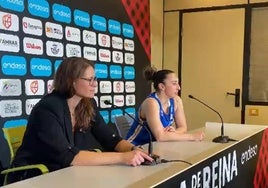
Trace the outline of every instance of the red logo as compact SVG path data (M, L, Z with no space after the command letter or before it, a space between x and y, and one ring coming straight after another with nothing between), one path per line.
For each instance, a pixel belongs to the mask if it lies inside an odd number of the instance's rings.
M7 27L7 29L11 27L12 23L11 18L11 14L6 14L8 15L4 15L2 19L2 24L3 24L6 29Z
M38 81L37 80L33 81L30 85L30 89L34 95L35 94L38 92Z

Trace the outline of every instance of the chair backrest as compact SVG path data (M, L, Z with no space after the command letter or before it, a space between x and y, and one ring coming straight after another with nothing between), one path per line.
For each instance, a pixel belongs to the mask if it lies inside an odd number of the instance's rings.
M22 144L22 140L26 129L26 126L16 126L18 127L3 128L4 135L8 143L10 151L11 158L11 162L12 161L17 150L20 146Z
M132 123L131 124L132 120L131 122L130 119L123 115L121 116L117 116L114 118L116 127L119 135L123 138L125 139L130 128Z

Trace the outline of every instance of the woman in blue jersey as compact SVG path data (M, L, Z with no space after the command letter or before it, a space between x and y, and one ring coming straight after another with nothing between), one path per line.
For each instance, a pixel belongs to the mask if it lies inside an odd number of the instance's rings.
M149 66L144 69L144 76L147 81L151 81L155 90L156 91L152 93L144 100L139 109L136 116L137 121L134 121L128 133L127 137L128 141L129 141L135 145L142 145L150 141L150 136L143 126L147 126L150 132L152 137L152 141L181 141L185 140L194 141L199 141L203 140L204 136L204 132L199 132L191 134L187 133L187 125L183 107L182 101L178 94L180 87L177 76L173 71L169 70L163 70L157 71L154 67ZM137 122L140 122L144 125L141 125Z

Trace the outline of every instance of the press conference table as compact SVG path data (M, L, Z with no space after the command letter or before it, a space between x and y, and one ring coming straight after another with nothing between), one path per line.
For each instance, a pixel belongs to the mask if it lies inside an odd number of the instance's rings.
M175 187L190 187L187 185L195 183L198 185L198 181L195 182L194 178L199 177L198 172L205 169L203 166L213 166L215 162L223 161L233 154L238 158L238 164L241 156L235 152L238 150L230 151L227 150L244 141L251 138L252 136L265 131L267 126L233 124L225 124L225 135L226 135L239 141L222 144L212 142L212 139L220 134L220 123L207 122L205 127L193 131L204 131L206 135L205 140L200 142L180 141L182 142L154 142L153 144L155 153L159 154L163 159L172 160L184 160L193 164L191 165L181 162L176 162L164 163L153 166L144 166L134 167L123 165L93 166L74 166L29 179L5 186L6 188L10 187L17 188L21 187L34 188L45 188L52 187L69 188L80 187L78 188L89 187L99 188L114 187L118 188L125 187L162 187L166 187L165 182L173 181L174 182L167 187L173 187L173 185L178 185ZM213 159L211 165L208 162L210 158L225 151L225 150L229 152L224 156L219 158L223 160ZM257 145L250 140L248 145L254 146ZM204 163L204 165L198 168L196 167ZM189 180L186 179L189 175ZM198 170L193 171L195 168ZM252 156L256 158L258 156Z

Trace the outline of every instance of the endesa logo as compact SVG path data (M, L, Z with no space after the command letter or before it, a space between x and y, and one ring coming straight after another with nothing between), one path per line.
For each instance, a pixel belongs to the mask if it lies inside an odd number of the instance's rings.
M119 22L115 20L110 19L109 21L108 19L108 30L111 34L120 35L121 33L121 26L120 22Z
M136 104L135 99L135 95L134 94L132 95L126 95L126 105L128 106L132 106Z
M66 47L66 53L67 57L71 57L75 56L77 57L81 57L81 47L79 45L67 44Z
M125 53L125 59L124 59L126 64L133 65L134 65L135 61L135 57L134 54L130 53Z
M20 96L22 93L21 80L17 79L0 79L0 96Z
M96 33L91 31L83 30L83 42L86 44L95 45L97 44Z
M125 91L128 93L134 93L135 91L135 82L133 81L126 81L125 84Z
M0 33L0 51L15 52L19 52L20 48L20 45L18 36L14 35L12 35Z
M124 82L122 81L114 81L113 84L113 92L116 93L123 93L124 91Z
M81 37L80 30L77 28L66 26L65 31L65 36L68 41L76 42L80 42L81 41Z
M113 79L121 79L122 77L122 67L117 65L111 65L110 68L110 77Z
M17 15L4 12L1 12L0 10L0 18L1 20L0 25L0 29L11 31L18 31L19 29L19 20Z
M24 33L34 35L40 36L44 33L43 32L42 22L39 20L26 17L23 17L22 22L23 29Z
M71 11L69 7L58 4L53 4L52 9L52 13L54 20L61 22L68 23L72 22L71 21Z
M133 40L125 39L124 42L124 49L127 51L134 51L134 41Z
M62 43L51 41L47 41L46 44L46 52L48 56L61 57L63 57L64 50L63 45Z
M23 40L23 48L25 53L29 54L42 55L43 53L43 41L39 39L29 38L30 37L25 37Z
M134 30L132 25L128 24L123 23L125 24L122 25L123 29L122 27L123 33L123 35L128 38L133 38L134 36Z
M119 51L113 51L112 54L112 60L114 63L118 63L122 64L123 62L123 53Z
M111 93L112 91L111 82L109 81L100 81L99 84L100 93Z
M120 107L124 106L124 102L125 104L124 99L124 95L115 95L113 98L114 103L115 105Z
M16 56L4 55L1 61L2 71L4 75L10 75L23 76L25 75L27 71L27 67L26 60L25 58L20 56Z
M39 79L40 80L36 79L27 79L25 82L25 91L26 95L30 96L37 95L43 95L45 90L44 87L44 81Z
M41 99L27 99L25 102L25 110L27 115L31 115L30 114L33 108L40 100Z
M99 111L101 116L102 116L106 124L109 123L109 115L108 111L104 110L100 111Z
M52 75L52 65L50 61L51 60L46 59L36 58L32 58L30 62L30 70L32 75L35 76L46 76L48 77Z
M114 49L118 49L122 50L123 48L123 39L119 37L112 37L112 46Z
M5 118L6 117L12 117L21 116L22 112L22 101L20 100L4 100L0 101L0 116Z
M106 62L111 62L111 52L108 50L104 49L100 49L98 53L99 57L99 61Z
M106 20L104 17L96 15L93 15L92 18L92 25L95 30L100 31L107 31L107 27Z
M84 57L90 60L95 61L97 60L97 49L92 47L84 47L83 50Z
M36 16L44 18L48 18L50 14L50 10L49 3L47 1L41 0L28 0L28 10L30 14Z
M110 47L110 36L109 36L105 34L98 34L98 45L102 47Z
M115 109L111 111L111 122L114 123L115 121L115 117L123 115L123 111L120 109Z
M126 66L124 68L124 78L129 80L130 79L134 79L135 77L135 71L134 67Z
M6 9L13 10L17 12L21 12L23 11L25 7L24 6L24 0L1 0L0 2L1 2L0 6Z
M61 25L49 22L46 22L45 27L45 31L46 35L48 38L61 39L63 38L63 29Z
M79 26L87 28L89 28L90 24L90 18L88 13L87 12L76 9L74 11L74 23Z
M106 64L102 64L96 63L95 66L95 74L97 78L107 78L108 76L108 68Z

